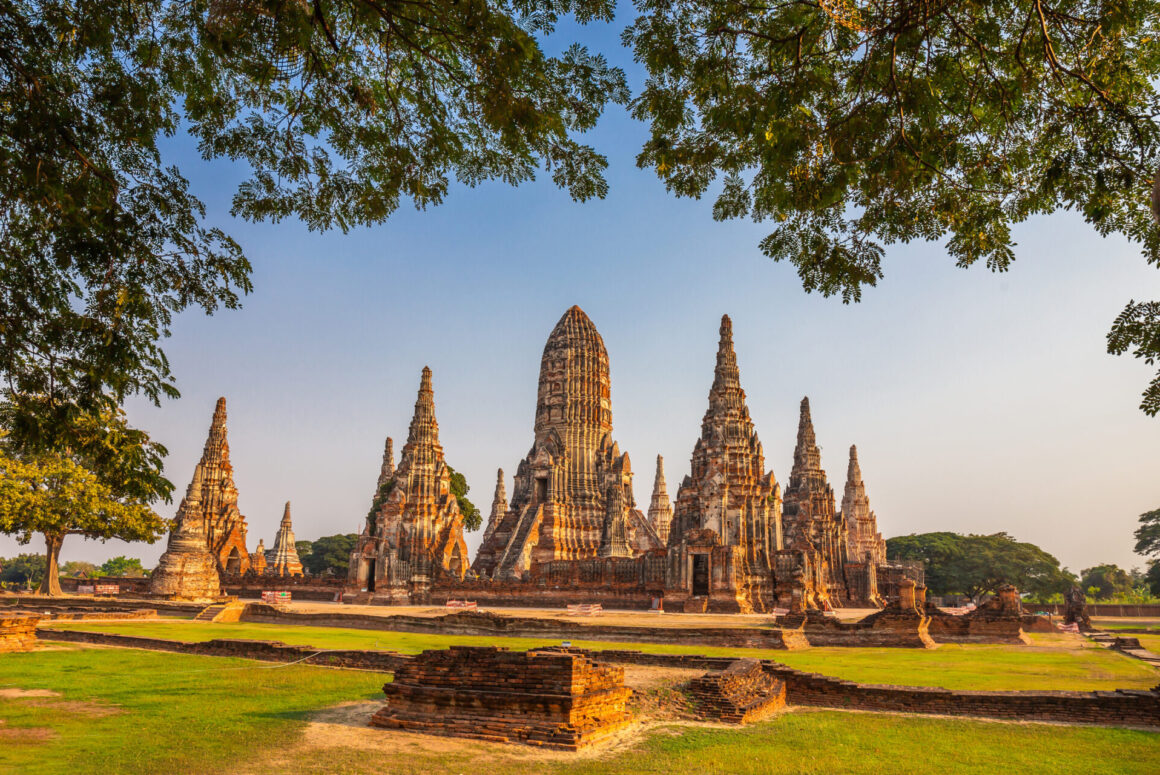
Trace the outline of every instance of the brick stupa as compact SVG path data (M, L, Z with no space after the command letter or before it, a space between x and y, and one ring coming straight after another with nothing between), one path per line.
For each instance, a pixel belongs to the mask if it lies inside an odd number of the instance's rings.
M665 478L663 457L657 454L656 465L656 470L648 514L648 520L662 543L667 543L673 516L673 504L669 497Z
M167 548L150 578L150 592L154 595L199 601L214 600L220 595L221 588L216 559L208 549L201 500L204 482L203 469L200 463L195 469L193 477L176 515L169 535Z
M294 535L292 527L290 502L287 501L273 548L267 554L266 568L265 573L270 576L303 576L303 568L297 552Z

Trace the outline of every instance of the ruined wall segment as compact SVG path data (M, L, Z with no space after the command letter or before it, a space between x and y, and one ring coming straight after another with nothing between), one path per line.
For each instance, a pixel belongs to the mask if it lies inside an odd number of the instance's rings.
M468 566L467 550L463 537L463 518L450 487L450 472L439 440L430 369L424 367L407 439L398 465L384 482L385 463L382 471L376 500L352 557L349 582L356 594L365 591L374 601L393 603L426 602L432 584L439 579L462 580Z

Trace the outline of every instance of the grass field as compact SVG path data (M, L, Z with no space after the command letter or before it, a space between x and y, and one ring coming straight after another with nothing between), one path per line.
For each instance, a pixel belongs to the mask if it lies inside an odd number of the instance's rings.
M1127 688L1151 688L1160 682L1160 672L1144 663L1095 646L1075 636L1035 633L1032 646L945 645L933 650L884 648L815 648L799 651L787 651L585 641L571 641L577 647L599 649L635 649L655 653L679 653L768 658L802 669L862 682L983 690L1045 689L1064 690ZM387 649L410 653L453 645L500 645L515 649L559 644L559 640L416 634L320 627L244 623L224 624L173 620L141 622L61 622L60 628L139 635L190 641L230 638L269 640L326 648Z
M611 775L615 773L917 773L1076 772L1113 775L1155 772L1160 756L1160 734L1124 730L999 723L854 713L796 711L743 729L666 726L592 754L545 753L530 748L409 735L365 728L365 721L337 723L323 709L353 701L372 709L380 698L383 675L114 648L61 647L28 654L5 654L0 665L0 771L36 775L87 775L91 773L389 773L393 775L449 775L471 771L510 775ZM15 696L14 690L57 692L60 696Z

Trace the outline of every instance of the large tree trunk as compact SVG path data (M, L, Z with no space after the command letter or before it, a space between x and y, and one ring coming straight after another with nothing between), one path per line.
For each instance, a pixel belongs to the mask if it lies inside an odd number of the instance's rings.
M59 555L63 541L64 535L50 534L45 534L47 560L45 573L38 591L39 594L51 596L62 596L63 592L59 582L59 569L58 565Z

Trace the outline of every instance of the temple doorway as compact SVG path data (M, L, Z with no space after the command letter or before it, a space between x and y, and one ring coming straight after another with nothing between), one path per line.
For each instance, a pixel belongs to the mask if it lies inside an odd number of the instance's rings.
M547 501L547 492L548 486L547 477L535 479L536 495L536 501L539 503L543 503Z
M693 561L692 574L692 592L693 596L709 596L709 555L705 554L695 554L691 556Z
M226 566L227 573L233 575L240 575L241 569L241 561L239 552L236 546L231 551L227 559Z
M366 582L366 590L369 592L374 592L376 588L376 560L371 559L366 562L367 569Z

